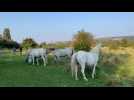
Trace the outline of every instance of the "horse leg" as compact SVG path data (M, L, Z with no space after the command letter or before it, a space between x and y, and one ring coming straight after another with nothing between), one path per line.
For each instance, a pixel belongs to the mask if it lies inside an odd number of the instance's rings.
M73 78L73 74L74 70L75 69L71 68L72 74L72 76Z
M39 65L39 61L37 57L36 62L37 60L37 65Z
M48 62L48 58L49 57L45 56L46 60L46 65Z
M46 65L46 61L43 55L42 57L44 64L45 67Z
M75 80L78 80L77 74L78 70L78 66L75 65L74 67L76 68L72 71L76 70L75 71Z
M33 64L34 66L34 57L32 55Z
M58 55L57 57L57 61L59 62L60 61L60 57Z
M54 56L54 60L56 64L57 62L57 56Z
M82 65L81 70L83 77L84 80L87 81L88 81L88 80L85 75L85 65Z
M95 70L96 66L96 63L93 68L92 77L94 79Z
M72 78L74 75L74 66L75 66L71 61L71 66Z
M27 54L26 53L25 62L28 62L29 55Z
M58 56L56 56L57 60L57 63L60 62L60 57Z

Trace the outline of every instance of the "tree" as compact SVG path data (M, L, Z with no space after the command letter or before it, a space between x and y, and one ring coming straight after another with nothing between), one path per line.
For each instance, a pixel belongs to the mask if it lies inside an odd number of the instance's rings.
M82 50L89 51L90 50L92 45L93 45L94 41L93 35L91 33L87 32L86 32L83 30L79 31L78 32L76 35L75 34L72 41L72 45L76 51L78 50Z
M38 44L31 38L28 38L24 39L22 43L22 47L26 48L27 50L29 48L38 46Z
M0 33L0 40L2 40L2 35Z
M0 48L19 48L20 46L20 44L15 41L10 41L4 40L0 40Z
M3 39L9 41L11 40L10 29L9 28L5 28L3 32Z

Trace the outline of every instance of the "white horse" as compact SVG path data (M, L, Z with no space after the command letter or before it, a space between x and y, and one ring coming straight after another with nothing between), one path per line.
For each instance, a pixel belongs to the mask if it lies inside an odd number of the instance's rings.
M54 57L55 61L60 60L61 57L65 57L66 56L71 59L72 54L73 56L74 50L73 48L65 48L63 49L57 49L52 52L52 54Z
M36 59L37 65L39 65L39 58L41 58L43 60L44 64L45 67L47 63L47 50L42 48L33 48L35 49L30 49L28 50L26 59L28 59L28 62L31 63L32 62L34 66L35 62L35 57Z
M101 44L99 44L89 52L83 51L79 51L75 53L72 55L71 64L72 76L73 76L75 72L75 79L78 80L77 74L78 70L78 64L81 68L81 70L84 80L88 81L86 80L88 80L85 75L85 66L87 65L91 67L92 66L93 66L92 77L93 78L94 78L95 70L97 63L99 59L99 55L101 46Z

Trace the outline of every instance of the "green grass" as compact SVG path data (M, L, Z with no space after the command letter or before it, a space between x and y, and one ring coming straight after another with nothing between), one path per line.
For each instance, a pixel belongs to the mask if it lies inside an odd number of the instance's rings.
M24 56L14 55L10 54L12 53L8 53L4 55L1 55L0 58L0 87L36 87L34 86L39 87L91 87L110 86L131 86L133 83L132 79L131 81L127 79L128 80L120 80L117 78L116 77L117 73L116 75L117 68L116 67L104 66L103 64L101 65L99 64L97 69L96 70L96 74L95 79L92 79L91 76L91 72L87 73L86 74L89 81L87 82L83 80L81 74L79 74L79 80L77 81L72 78L70 70L69 72L66 72L66 68L69 67L70 67L69 62L67 62L65 61L58 64L55 64L52 60L52 58L49 58L49 64L45 67L42 65L39 66L33 65L28 64L24 62ZM110 82L114 82L115 83L114 85Z

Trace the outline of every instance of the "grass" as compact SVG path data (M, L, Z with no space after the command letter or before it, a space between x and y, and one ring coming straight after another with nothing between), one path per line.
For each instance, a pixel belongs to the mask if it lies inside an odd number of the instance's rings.
M134 66L133 56L128 59L132 58L125 64L121 64L116 66L104 65L103 63L99 63L97 66L95 79L92 79L91 76L91 72L86 72L86 75L89 80L88 82L84 81L82 78L81 74L79 74L80 79L77 81L74 80L71 75L71 72L66 72L66 68L69 67L70 67L69 62L65 61L58 64L56 64L53 62L51 56L49 59L49 64L45 67L42 65L38 66L25 63L24 60L25 56L19 56L19 54L13 55L13 54L9 52L10 53L6 53L0 56L0 87L44 87L93 87L116 86L133 86L134 72L133 64Z

